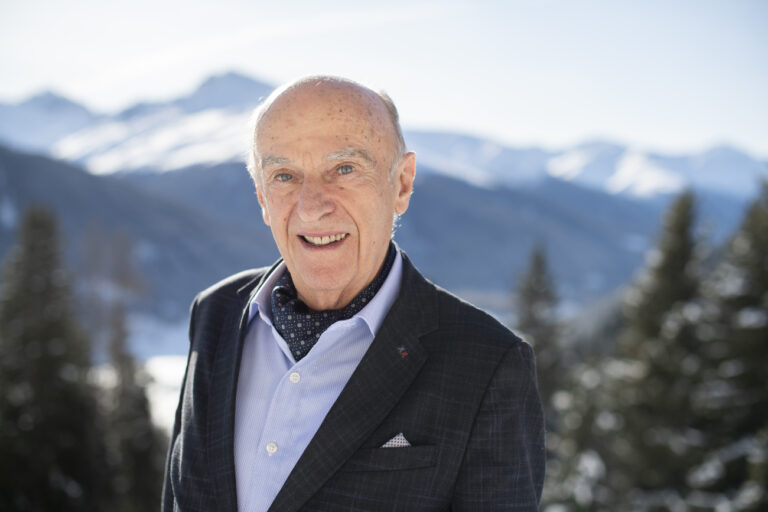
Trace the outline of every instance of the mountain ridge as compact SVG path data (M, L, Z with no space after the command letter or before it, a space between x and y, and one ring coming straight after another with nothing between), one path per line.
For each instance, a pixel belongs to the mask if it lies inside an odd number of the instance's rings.
M236 72L227 72L208 77L189 93L168 101L139 103L114 115L95 115L91 118L57 122L53 113L48 119L34 112L20 122L25 102L12 106L0 105L0 139L13 146L41 151L82 166L96 174L120 172L165 172L196 165L213 165L223 162L243 161L248 145L248 128L252 108L273 89L271 85ZM732 146L716 146L694 153L671 155L609 141L586 141L569 148L550 150L534 147L516 147L486 138L453 132L406 130L406 140L425 169L464 180L473 185L489 187L520 186L552 177L616 194L644 198L675 194L686 188L723 192L745 200L756 193L759 180L768 178L768 164ZM10 108L18 126L28 126L26 131L4 127L3 120ZM51 122L58 128L50 131Z

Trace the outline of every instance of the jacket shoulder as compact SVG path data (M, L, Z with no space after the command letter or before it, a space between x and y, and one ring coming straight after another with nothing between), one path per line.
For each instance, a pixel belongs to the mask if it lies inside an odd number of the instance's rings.
M271 267L263 267L261 268L251 269L242 271L227 277L212 285L200 292L195 299L195 303L197 303L224 298L237 297L239 290L251 283L255 284L263 278L269 271Z
M480 349L490 349L493 353L504 352L514 347L523 351L531 347L490 314L435 284L421 274L403 253L403 279L400 294L402 301L398 310L399 314L415 323L416 328L427 334L425 339L438 345L441 351L456 349L460 351Z
M490 314L459 297L435 285L437 295L437 299L440 321L440 329L458 329L476 332L503 344L526 344L523 340Z
M190 309L189 336L191 346L202 352L212 352L218 338L218 333L223 329L226 322L231 321L232 315L242 310L248 293L254 289L271 268L266 267L243 271L225 278L202 291L195 298Z

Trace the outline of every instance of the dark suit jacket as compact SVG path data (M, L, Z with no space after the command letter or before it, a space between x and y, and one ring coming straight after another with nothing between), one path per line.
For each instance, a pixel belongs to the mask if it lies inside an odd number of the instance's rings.
M531 348L488 315L426 281L403 254L403 274L400 292L370 347L276 497L269 511L500 510L534 511L538 506L544 475L544 429ZM233 512L237 511L233 443L237 380L246 324L248 299L273 268L242 272L200 293L191 308L190 351L170 446L163 493L163 511ZM401 448L379 448L401 431L413 446Z

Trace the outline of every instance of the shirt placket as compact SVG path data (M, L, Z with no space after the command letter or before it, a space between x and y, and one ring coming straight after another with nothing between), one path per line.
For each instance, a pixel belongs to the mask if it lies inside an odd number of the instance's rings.
M254 461L253 480L253 489L263 488L270 488L270 495L276 495L292 469L293 453L295 449L296 427L303 421L301 403L304 393L302 383L302 368L295 364L282 376L271 401L261 437L256 448L257 453ZM259 493L252 493L254 500Z

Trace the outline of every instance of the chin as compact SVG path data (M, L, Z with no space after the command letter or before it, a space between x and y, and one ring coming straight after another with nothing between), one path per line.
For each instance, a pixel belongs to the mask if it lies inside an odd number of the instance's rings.
M296 273L292 272L292 276L298 276L307 288L312 291L320 293L331 292L335 291L340 292L349 286L353 280L354 276L347 272L345 268L327 269L309 269L305 267L303 272Z
M350 283L350 279L346 278L346 276L332 275L326 275L321 277L310 278L305 280L306 285L313 291L317 293L334 293L332 292L341 293L346 289Z

